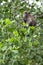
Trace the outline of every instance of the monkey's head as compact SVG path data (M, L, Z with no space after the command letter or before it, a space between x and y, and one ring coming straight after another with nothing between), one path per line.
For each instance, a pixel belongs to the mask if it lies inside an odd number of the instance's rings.
M30 13L26 11L24 13L25 18L26 17L28 17Z

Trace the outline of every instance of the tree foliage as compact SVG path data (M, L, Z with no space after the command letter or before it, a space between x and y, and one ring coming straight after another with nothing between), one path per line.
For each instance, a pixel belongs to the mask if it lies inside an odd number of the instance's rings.
M43 30L42 27L43 29L43 18L41 17L42 18L37 18L37 15L41 14L42 13L43 13L40 6L40 9L37 5L37 8L35 3L32 3L31 7L30 4L25 1L17 0L13 0L10 2L7 1L9 0L4 0L3 6L2 4L2 0L0 0L0 65L43 65L43 32L42 34ZM35 20L37 23L37 24L41 23L40 26L27 26L23 21L23 14L25 10L29 11L31 14L35 16Z

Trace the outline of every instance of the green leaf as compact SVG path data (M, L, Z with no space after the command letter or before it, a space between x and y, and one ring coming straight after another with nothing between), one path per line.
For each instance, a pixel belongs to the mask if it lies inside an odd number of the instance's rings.
M33 26L31 26L30 29L33 30L36 28Z
M9 42L13 42L14 40L14 38L9 38L8 40Z
M6 2L8 2L8 0L3 0Z
M36 36L38 35L33 35L34 38L38 37Z
M14 32L13 30L13 34L16 36L18 36L19 35L16 29Z
M36 46L39 44L39 41L37 40L33 42L33 45Z
M26 28L22 28L21 30L24 34L26 32Z
M8 25L11 23L8 17L6 20L5 18L5 24Z
M3 45L0 41L0 49Z

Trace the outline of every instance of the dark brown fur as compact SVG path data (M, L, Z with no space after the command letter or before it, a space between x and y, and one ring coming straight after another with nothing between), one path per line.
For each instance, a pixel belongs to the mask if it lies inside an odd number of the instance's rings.
M23 19L25 23L29 24L29 26L35 26L36 24L36 23L33 16L29 13L26 11L24 14L24 15Z

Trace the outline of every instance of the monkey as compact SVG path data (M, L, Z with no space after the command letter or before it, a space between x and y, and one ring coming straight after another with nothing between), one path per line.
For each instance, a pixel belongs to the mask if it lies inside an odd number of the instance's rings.
M23 18L24 22L28 24L30 26L36 26L36 23L34 18L29 12L25 11L24 14Z

